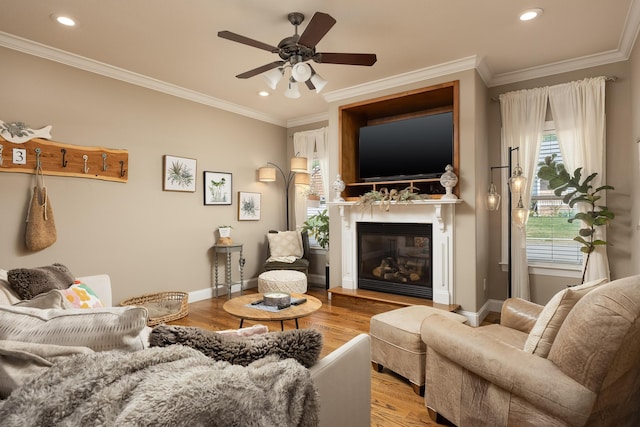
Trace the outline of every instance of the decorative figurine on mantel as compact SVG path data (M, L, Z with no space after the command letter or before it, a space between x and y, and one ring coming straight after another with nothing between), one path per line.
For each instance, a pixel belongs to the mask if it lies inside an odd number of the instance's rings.
M333 201L336 202L341 202L345 201L343 197L341 196L341 192L345 190L346 187L344 182L342 181L341 176L342 175L338 174L335 181L333 183L332 187L335 192L334 198Z
M458 182L458 178L453 171L453 167L449 164L445 168L445 173L443 173L440 179L440 182L443 187L445 187L446 193L442 196L441 200L456 200L457 196L451 192L454 187L455 187Z

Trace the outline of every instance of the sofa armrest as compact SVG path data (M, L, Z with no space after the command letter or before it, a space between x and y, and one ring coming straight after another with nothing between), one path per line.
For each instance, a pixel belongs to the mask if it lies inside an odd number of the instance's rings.
M338 426L370 427L371 401L371 374L370 337L366 334L360 334L323 358L310 368L311 376L319 393L320 405L320 427Z
M429 322L424 322L421 329L421 335L429 352L434 351L445 357L454 363L491 383L520 397L534 406L565 420L586 420L596 399L596 394L561 371L559 367L549 360L526 352L483 333L482 327L471 328L438 315L432 315Z
M99 275L94 275L90 276L78 277L76 279L81 282L85 284L95 292L105 307L112 307L112 293L110 279L109 275L105 274L101 274Z
M530 302L520 298L508 298L502 305L500 324L503 326L518 330L525 333L529 334L544 307L540 305Z

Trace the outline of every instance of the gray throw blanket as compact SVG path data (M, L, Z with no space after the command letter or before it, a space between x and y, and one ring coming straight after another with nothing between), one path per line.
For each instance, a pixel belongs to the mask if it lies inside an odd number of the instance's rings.
M6 400L0 402L0 426L261 426L318 426L318 398L308 370L293 359L279 360L274 356L269 356L245 367L209 359L197 350L178 345L165 348L152 348L132 353L108 352L79 355L60 362L14 391Z

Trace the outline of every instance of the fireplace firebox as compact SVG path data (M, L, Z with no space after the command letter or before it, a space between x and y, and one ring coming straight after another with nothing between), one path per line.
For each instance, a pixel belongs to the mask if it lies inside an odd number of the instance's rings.
M426 223L392 223L358 222L356 232L357 238L358 288L429 299L433 299L432 242L432 224Z

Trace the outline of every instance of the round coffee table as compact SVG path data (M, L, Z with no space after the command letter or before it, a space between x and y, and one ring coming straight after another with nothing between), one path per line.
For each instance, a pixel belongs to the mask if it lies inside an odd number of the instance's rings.
M282 330L284 330L283 322L286 320L295 320L297 330L298 328L298 319L310 315L321 308L322 302L318 299L312 296L305 294L291 293L292 298L307 298L306 302L302 304L273 312L264 310L251 306L252 302L257 301L263 298L262 294L249 294L233 298L224 303L223 308L226 312L236 317L240 318L240 328L242 328L244 320L267 321L280 321Z

